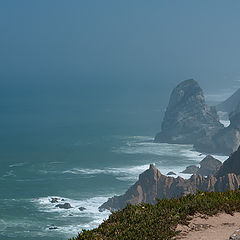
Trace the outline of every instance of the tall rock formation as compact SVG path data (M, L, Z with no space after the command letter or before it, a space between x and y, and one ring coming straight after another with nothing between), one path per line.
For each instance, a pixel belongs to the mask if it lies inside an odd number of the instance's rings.
M209 152L220 153L229 155L233 152L237 150L240 144L240 105L238 105L237 108L233 112L229 114L230 124L227 128L222 129L217 132L216 134L209 138L200 138L195 142L195 146L196 150L203 152Z
M124 208L128 204L149 203L153 204L156 203L156 198L160 199L165 198L175 198L191 193L193 194L197 192L197 190L208 191L220 191L233 190L240 187L240 177L232 173L217 177L211 175L207 177L202 177L204 176L194 174L191 178L186 180L180 177L177 178L164 176L160 172L152 163L147 171L140 174L139 179L134 185L130 187L124 195L118 196L108 199L109 200L99 207L100 211L105 209L114 210L118 210Z
M220 122L215 108L214 107L210 107L206 104L203 92L198 83L194 79L189 79L181 83L175 88L171 94L170 100L162 123L162 131L156 135L155 142L173 143L184 144L194 144L198 138L209 138L223 128L223 126Z

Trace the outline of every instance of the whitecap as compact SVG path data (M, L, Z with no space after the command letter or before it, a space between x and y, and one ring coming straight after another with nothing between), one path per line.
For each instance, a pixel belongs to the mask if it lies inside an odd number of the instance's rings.
M137 179L139 174L148 169L149 165L150 164L143 164L145 165L130 166L115 168L94 169L76 168L64 171L62 172L65 174L72 174L91 175L89 176L95 175L102 174L115 176L118 180L126 181L130 180L132 181Z
M57 220L60 218L70 218L68 217L74 218L85 217L89 219L88 223L74 225L72 222L68 225L64 225L56 226L57 227L54 231L63 233L67 234L71 234L75 235L83 229L91 229L96 227L101 224L104 219L107 219L110 214L110 211L99 212L98 207L108 200L108 197L112 196L103 196L105 197L100 196L87 199L80 200L72 199L61 196L53 196L43 197L35 199L30 200L40 212L50 213L55 214L51 216L51 218ZM59 203L69 203L73 207L69 209L61 209L54 206ZM52 198L56 198L60 201L57 203L52 203L50 202ZM87 208L83 211L80 211L78 207L83 207ZM50 231L48 225L45 229L46 231ZM65 201L61 201L62 198ZM76 220L77 223L80 220Z
M16 175L13 170L9 170L11 171L5 172L7 173L3 175L2 178L11 177L16 177Z
M25 165L27 163L24 162L20 162L22 163L18 163L10 164L9 166L10 168L15 167L20 167Z
M63 216L68 217L70 213L71 214L84 216L85 215L89 216L90 215L94 216L94 215L98 216L102 216L103 214L102 213L98 211L98 207L105 202L106 202L109 196L103 197L102 196L90 198L89 199L79 200L67 198L60 196L50 196L48 197L43 197L35 199L32 199L31 202L35 204L39 211L46 212L58 213L62 215ZM60 203L69 203L73 207L68 209L62 209L55 206ZM55 203L51 203L51 198L57 198L59 202ZM78 208L80 207L84 207L87 209L81 212ZM63 199L65 201L60 201Z

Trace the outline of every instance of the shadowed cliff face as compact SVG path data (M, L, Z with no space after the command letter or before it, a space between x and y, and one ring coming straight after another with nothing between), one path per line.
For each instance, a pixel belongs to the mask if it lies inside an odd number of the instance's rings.
M238 89L235 93L223 102L218 105L216 106L218 107L216 107L218 111L228 112L230 114L235 110L240 103L240 89Z
M186 180L180 177L176 178L164 176L160 172L155 166L151 164L148 170L139 175L139 179L133 186L129 188L125 194L121 196L115 196L111 198L99 208L100 210L109 209L114 210L118 210L124 208L128 204L149 203L153 204L156 202L156 198L160 199L165 198L176 198L184 195L189 193L194 194L199 190L206 191L219 191L234 190L240 187L240 177L232 173L228 173L224 175L218 177L211 175L207 177L202 177L204 176L194 174L191 178Z
M240 146L237 151L231 154L229 158L225 161L220 169L216 174L216 177L221 177L229 173L233 173L237 175L240 175Z
M213 136L210 138L199 138L197 142L196 142L194 146L198 151L211 152L217 153L230 154L238 149L238 148L240 144L240 104L229 116L230 121L230 125L226 128L222 129Z
M215 109L216 108L210 107L206 104L204 96L203 91L195 80L191 79L185 81L181 83L175 88L171 94L170 100L162 123L162 131L156 135L155 142L179 143L180 144L194 144L198 138L202 138L208 136L212 136L221 129L223 129L223 125L219 122L219 118Z

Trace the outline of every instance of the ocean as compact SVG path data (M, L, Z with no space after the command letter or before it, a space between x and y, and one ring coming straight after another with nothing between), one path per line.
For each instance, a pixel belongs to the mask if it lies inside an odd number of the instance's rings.
M153 143L154 134L159 131L163 111L165 104L161 106L151 105L136 109L136 106L126 108L114 105L89 105L82 107L82 102L79 106L70 103L63 106L50 101L44 101L40 103L10 99L1 102L0 157L0 240L51 240L55 239L64 240L75 236L83 229L91 229L96 227L110 215L109 211L99 212L97 208L111 196L122 194L138 179L138 175L148 168L152 162L164 174L173 170L177 175L186 178L191 176L179 173L187 166L198 163L206 156L193 150L193 145L177 145ZM67 209L56 208L56 203L50 202L53 197L59 198L62 203L70 203L73 208ZM216 156L219 160L224 161L228 156ZM83 211L79 211L80 206L87 209Z

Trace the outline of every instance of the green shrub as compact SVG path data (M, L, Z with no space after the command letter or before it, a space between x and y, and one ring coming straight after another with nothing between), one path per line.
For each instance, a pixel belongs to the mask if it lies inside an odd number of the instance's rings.
M108 219L103 222L98 228L91 230L84 230L76 237L71 240L85 240L92 239L111 240L116 239L137 240L146 239L157 240L173 239L179 232L176 231L176 227L179 223L184 224L188 224L188 221L197 213L208 215L214 215L221 212L225 212L232 215L235 211L240 212L240 190L235 191L219 192L199 192L195 195L187 195L178 199L174 199L166 200L168 199L157 200L157 205L141 204L134 206L128 205L122 210L111 214Z

